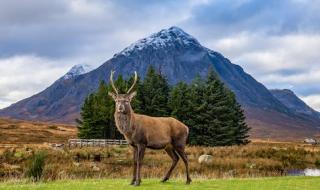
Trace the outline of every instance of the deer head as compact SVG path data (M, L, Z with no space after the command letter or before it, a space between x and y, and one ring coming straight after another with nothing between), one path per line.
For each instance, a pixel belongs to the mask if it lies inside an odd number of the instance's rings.
M119 113L126 114L130 113L131 109L131 107L130 103L136 94L136 91L131 92L135 85L137 81L137 74L136 70L134 73L135 73L134 81L132 85L126 94L119 94L117 89L113 81L113 75L115 71L111 71L110 78L110 82L114 91L114 93L112 92L107 93L113 98L116 104L115 109L116 112Z

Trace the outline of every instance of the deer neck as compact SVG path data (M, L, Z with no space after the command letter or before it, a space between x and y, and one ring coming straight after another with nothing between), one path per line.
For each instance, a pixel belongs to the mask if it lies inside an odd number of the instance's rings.
M125 113L120 113L116 112L115 114L115 118L116 126L121 133L126 136L131 136L134 130L133 126L134 118L134 113L132 109L131 107L129 112L124 114Z

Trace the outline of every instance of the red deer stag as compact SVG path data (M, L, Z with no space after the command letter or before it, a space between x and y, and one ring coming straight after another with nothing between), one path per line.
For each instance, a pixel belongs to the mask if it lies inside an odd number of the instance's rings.
M109 93L116 103L114 116L117 129L123 134L125 138L132 147L134 151L133 156L134 161L133 178L131 184L138 186L141 182L140 171L146 148L155 149L164 149L171 158L173 162L170 168L161 182L164 182L168 180L173 170L177 164L180 156L184 162L186 173L186 184L190 184L191 180L188 169L188 163L187 156L185 152L186 141L188 136L188 127L181 122L171 117L152 117L144 115L135 114L130 104L131 101L136 94L136 92L131 92L137 81L137 74L135 71L135 76L133 84L127 92L126 94L119 94L117 89L114 84L113 79L114 71L111 71L110 80L114 93L110 92Z

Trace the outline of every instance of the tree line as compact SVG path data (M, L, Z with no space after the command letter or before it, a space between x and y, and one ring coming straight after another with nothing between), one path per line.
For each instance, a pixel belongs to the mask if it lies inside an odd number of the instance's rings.
M169 85L167 79L156 71L153 67L150 66L143 81L138 79L136 86L137 95L131 104L135 112L151 116L171 116L181 121L189 127L189 136L188 143L192 145L217 146L221 146L247 144L249 135L248 134L250 128L246 125L244 113L240 105L236 100L234 93L224 86L216 74L213 69L209 69L207 76L204 78L197 76L190 85L182 81L173 86ZM97 91L89 95L85 100L80 113L81 119L77 119L78 127L78 134L79 138L102 138L121 139L124 137L117 131L114 120L114 102L108 95L108 91L112 90L111 86L102 81ZM132 83L133 79L132 77L126 81L120 74L115 82L120 93L125 93Z

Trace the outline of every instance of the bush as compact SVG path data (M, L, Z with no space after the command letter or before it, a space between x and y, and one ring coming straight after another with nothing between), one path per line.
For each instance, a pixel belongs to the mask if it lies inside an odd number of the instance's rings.
M315 166L318 168L320 168L320 160L318 158L315 162Z
M27 171L27 177L28 177L35 181L39 181L42 175L45 164L46 153L44 152L37 152L33 157L31 161L31 163Z

